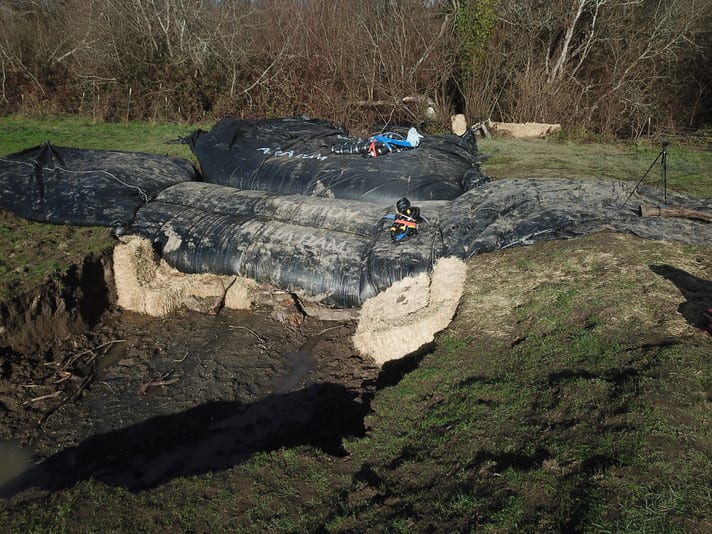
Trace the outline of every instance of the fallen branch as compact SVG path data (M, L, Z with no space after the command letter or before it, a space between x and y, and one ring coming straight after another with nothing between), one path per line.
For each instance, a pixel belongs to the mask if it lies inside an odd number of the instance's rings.
M236 325L229 325L229 328L238 329L242 329L246 330L254 335L260 343L265 343L265 340L261 338L258 334L248 327Z
M480 132L482 136L483 137L487 138L491 138L491 134L487 128L486 123L485 121L480 121L473 125L471 128L474 133Z
M177 363L181 363L185 361L189 355L189 351L188 353L187 351L183 358L179 359L181 360L172 359L172 361Z
M78 389L68 399L74 402L83 394L84 390L88 389L91 385L96 377L96 372L92 372L83 379Z
M77 376L70 372L66 371L59 371L58 373L61 377L54 382L55 385L62 383L66 381L74 378L78 378Z
M226 297L228 292L231 288L237 281L238 277L234 277L226 287L221 279L221 284L223 287L223 292L218 303L215 306L213 310L210 311L217 315L221 312L225 305Z
M400 99L386 100L362 100L353 102L355 106L364 107L375 107L373 108L391 106L397 106L401 104L416 103L425 104L432 107L435 107L435 102L430 98L424 95L416 95L412 96L406 96Z
M650 206L640 205L640 215L643 217L674 217L701 220L707 222L712 222L712 213L686 209L682 208L665 208Z
M82 379L81 383L76 391L62 399L60 403L46 412L38 422L38 426L42 426L50 416L67 403L77 401L84 391L89 388L97 376L95 370ZM78 379L79 377L67 371L59 371L64 375L54 384L57 385L68 379ZM63 392L62 390L58 390L51 394L33 399L28 402L33 402L49 398L59 397ZM97 355L92 355L92 359L93 361ZM88 353L92 351L85 351L83 354Z

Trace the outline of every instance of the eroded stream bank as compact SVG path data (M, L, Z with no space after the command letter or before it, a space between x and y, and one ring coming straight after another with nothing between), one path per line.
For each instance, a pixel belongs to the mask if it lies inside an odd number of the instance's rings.
M216 316L184 309L160 319L119 311L113 304L113 290L107 256L101 256L71 276L56 280L29 300L45 313L27 315L17 303L11 311L17 325L24 316L27 327L14 329L13 343L3 340L0 386L0 439L13 440L43 463L9 488L13 492L30 486L53 490L92 477L105 483L135 489L151 487L177 477L229 468L256 452L303 444L312 445L331 454L340 455L342 437L364 433L363 421L375 390L398 379L402 367L393 364L383 369L357 354L350 342L356 324L320 321L307 316L295 325L275 320L272 309L262 307L248 312L223 309ZM63 326L55 328L52 317ZM407 358L402 366L413 365Z

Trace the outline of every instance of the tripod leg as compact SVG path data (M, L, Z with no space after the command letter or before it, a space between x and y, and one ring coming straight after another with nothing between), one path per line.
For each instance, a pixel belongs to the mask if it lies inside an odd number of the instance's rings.
M663 183L663 189L664 199L663 204L667 206L667 152L664 148L662 152L661 168Z
M642 177L638 182L621 206L621 209L626 205L628 201L637 190L638 188L647 176L652 168L654 167L660 157L664 156L664 150L657 155L655 159Z

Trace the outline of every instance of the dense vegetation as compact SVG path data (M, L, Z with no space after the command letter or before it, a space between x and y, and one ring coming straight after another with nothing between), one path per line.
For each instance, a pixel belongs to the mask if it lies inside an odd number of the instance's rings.
M712 388L711 337L696 327L700 312L712 305L712 256L708 247L649 241L621 234L603 233L579 239L554 241L475 256L468 261L468 282L454 322L437 339L432 352L407 364L415 368L398 382L384 381L370 402L365 434L344 439L345 457L334 456L306 445L259 451L240 462L209 473L176 479L143 492L88 479L56 492L27 491L13 499L0 499L0 523L12 533L90 532L455 532L708 533L712 522L712 421L709 407ZM493 138L481 140L485 171L494 177L539 176L638 180L658 151L646 143L612 144ZM136 150L138 144L153 152L188 156L187 147L163 142L190 129L171 125L93 123L85 119L32 119L12 115L0 123L0 155L52 138L59 144ZM7 212L0 221L0 281L14 293L48 271L102 245L99 231L17 221ZM669 177L672 189L709 199L711 151L675 144L671 147ZM168 354L167 358L179 360L184 354Z
M708 127L712 119L712 72L708 67L712 50L712 2L708 0L556 0L544 2L533 0L362 0L358 2L330 0L290 1L251 0L5 0L0 7L0 112L71 113L103 120L197 121L230 114L248 117L277 116L305 113L364 129L389 121L420 121L429 115L434 127L447 127L450 114L463 111L471 122L480 119L559 122L571 129L609 135L635 136L663 131L667 134Z

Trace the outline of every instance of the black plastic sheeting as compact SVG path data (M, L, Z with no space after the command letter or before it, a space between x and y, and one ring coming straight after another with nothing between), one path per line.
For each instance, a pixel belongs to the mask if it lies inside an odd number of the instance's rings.
M212 184L184 183L172 186L139 211L131 231L149 239L163 258L181 272L241 275L316 299L339 308L355 307L407 276L430 271L439 257L454 256L466 259L476 254L552 239L571 238L603 230L630 232L642 237L712 245L712 224L684 219L640 218L638 204L657 204L660 191L644 186L626 203L634 184L622 182L526 179L522 180L497 180L465 193L453 201L424 201L417 204L428 223L420 224L418 234L399 244L392 243L389 233L390 220L384 218L394 208L365 202L237 190ZM712 210L712 202L672 195L667 198L677 206L695 210Z
M165 156L56 147L46 144L0 159L0 207L32 220L83 225L121 226L124 232L144 236L170 265L185 273L210 273L245 276L339 308L356 307L403 278L431 270L436 260L447 255L467 259L473 255L544 240L569 238L604 230L635 233L643 238L712 245L712 224L690 219L639 216L639 205L660 205L663 197L658 189L621 182L588 180L526 179L471 182L454 197L428 201L392 188L395 178L383 184L384 191L358 177L338 183L346 192L363 187L360 200L288 193L305 185L306 169L301 178L293 180L280 159L266 160L264 167L275 169L270 187L280 193L199 182L190 161ZM259 139L279 137L278 145L320 150L332 141L343 142L342 134L318 121L295 120L246 122L232 120L223 123L231 128L240 123L268 131ZM407 196L424 218L415 236L393 244L389 231L396 197ZM712 211L712 199L696 200L668 193L667 205L699 211ZM462 156L450 156L455 166L467 160L465 175L480 176L468 148ZM427 145L369 160L397 162L398 157L427 152ZM458 146L468 140L448 135L446 140L429 139L433 145ZM352 167L350 156L337 155L345 171ZM260 142L244 138L240 144L258 146ZM219 150L231 155L230 142Z
M387 230L392 221L383 218L392 208L369 203L339 199L323 199L298 195L282 196L264 192L244 191L212 184L184 183L169 188L139 211L130 231L150 239L161 256L181 272L238 275L269 283L286 290L317 298L323 303L336 307L354 307L392 285L396 281L430 269L436 259L443 254L442 240L436 223L423 226L417 237L395 247ZM447 202L432 203L442 208Z
M408 197L411 201L432 200L451 200L488 179L480 172L476 140L472 131L462 137L451 134L436 136L425 135L417 148L406 149L376 157L357 154L333 154L330 147L364 141L323 120L299 118L248 120L225 118L207 132L199 130L185 139L198 160L204 181L242 189L360 200L381 203L393 203L401 197Z
M113 226L125 226L133 220L136 210L165 188L178 182L196 179L196 172L189 160L150 154L79 149L55 146L46 143L0 159L0 207L14 212L21 217L37 221L61 224Z
M678 218L640 217L639 205L659 206L662 200L660 189L643 185L636 189L633 183L598 180L532 179L511 179L494 181L466 193L451 203L439 214L445 254L466 259L477 254L554 239L573 238L604 230L631 233L647 239L674 241L692 244L712 245L712 224L695 220ZM712 199L692 199L668 192L667 200L670 205L695 211L712 212Z

